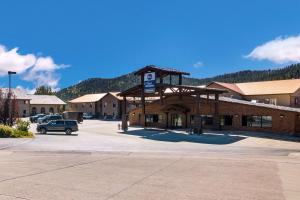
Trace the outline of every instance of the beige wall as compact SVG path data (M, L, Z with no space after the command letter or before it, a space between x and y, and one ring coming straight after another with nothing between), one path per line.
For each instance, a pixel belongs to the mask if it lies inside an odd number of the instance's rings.
M279 95L258 95L248 96L244 96L245 99L250 101L253 100L258 100L258 102L265 103L269 102L266 100L268 99L276 99L276 105L285 106L290 106L290 100L291 102L290 95L288 94L281 94Z
M79 112L88 113L93 115L97 114L95 112L96 108L95 110L96 103L94 102L90 103L68 103L68 111L75 111Z
M49 114L51 113L50 110L51 112L50 108L53 108L53 113L59 113L60 111L60 109L61 105L45 105L35 104L31 104L30 107L30 115L34 114L33 111L36 110L36 114L38 114L42 113L42 108L44 108L45 112L45 114Z
M28 117L30 114L29 108L30 108L29 100L23 100L19 99L17 100L18 108L18 113L19 117Z
M121 104L119 99L109 93L107 95L102 98L102 116L114 116L118 118L120 115Z

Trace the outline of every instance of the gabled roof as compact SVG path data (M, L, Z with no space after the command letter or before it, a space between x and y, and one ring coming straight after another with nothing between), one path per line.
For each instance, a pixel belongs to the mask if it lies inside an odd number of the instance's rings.
M70 101L68 102L73 103L91 103L96 102L102 99L107 93L100 93L96 94L87 94L77 98Z
M120 100L124 99L120 96L117 95L121 92L108 92L108 94L110 94L119 100Z
M242 90L245 95L258 95L277 94L291 94L296 92L300 87L300 79L291 79L287 80L283 80L269 81L258 82L240 83L235 84Z
M14 96L15 94L16 99L27 100L31 99L30 98L29 95L26 94L26 91L25 91L21 89L16 88L12 88L11 91L13 94ZM7 88L0 88L0 89L2 93L6 97L9 91L9 89Z
M153 71L161 75L161 76L170 75L180 75L178 74L186 75L190 75L190 73L176 70L177 69L169 68L164 68L158 67L154 65L150 65L146 66L140 69L135 72L134 71L134 75L140 75L145 72L152 71Z
M300 79L289 79L287 80L263 81L259 82L236 83L231 83L213 82L208 85L210 85L213 83L215 83L224 87L228 89L236 92L243 95L266 95L287 94L292 94L296 92L296 91L300 89Z
M57 97L58 96L52 95L28 95L30 98L30 104L33 105L65 105L66 103Z
M240 94L244 95L243 91L235 84L229 83L217 82L213 82L208 85L211 85L213 83L217 84L230 90Z

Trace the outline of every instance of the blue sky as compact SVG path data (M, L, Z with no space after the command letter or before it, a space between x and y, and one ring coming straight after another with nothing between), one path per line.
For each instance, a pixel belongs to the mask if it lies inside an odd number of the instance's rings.
M0 86L7 86L7 77L4 70L11 69L20 72L14 78L14 86L20 86L24 88L31 89L40 84L48 84L57 89L66 87L77 83L81 80L93 77L115 77L132 71L149 64L175 68L190 72L192 77L206 77L248 69L256 70L270 68L275 68L300 61L300 28L299 24L300 14L300 0L250 0L246 1L234 0L221 1L179 0L94 0L85 1L81 0L29 0L25 1L13 0L2 0L0 4L0 70Z

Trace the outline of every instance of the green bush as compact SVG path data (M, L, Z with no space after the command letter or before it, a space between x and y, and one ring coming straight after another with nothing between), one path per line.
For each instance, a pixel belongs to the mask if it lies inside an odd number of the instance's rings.
M13 135L14 131L14 129L12 127L4 125L0 125L0 137L4 138L11 137Z
M28 132L30 126L30 122L28 121L18 120L17 123L16 129L20 131L23 131Z
M33 137L33 133L32 133L28 131L24 131L25 128L23 127L27 127L29 126L25 126L22 122L22 126L18 127L18 125L16 129L15 129L9 126L4 125L0 125L0 138L29 138ZM22 128L23 128L23 130L19 130Z
M13 133L11 137L14 138L29 138L33 137L33 133L27 131L23 131L16 129L13 131Z

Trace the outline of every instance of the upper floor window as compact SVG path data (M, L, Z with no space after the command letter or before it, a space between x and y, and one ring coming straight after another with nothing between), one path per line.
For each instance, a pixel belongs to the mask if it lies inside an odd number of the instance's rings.
M299 100L298 97L295 97L294 102L295 105L298 105L299 104Z
M277 105L277 99L275 98L271 98L269 101L270 104Z
M116 107L116 103L114 101L112 105L113 107L114 109Z
M107 102L104 102L104 107L108 106L107 105Z

